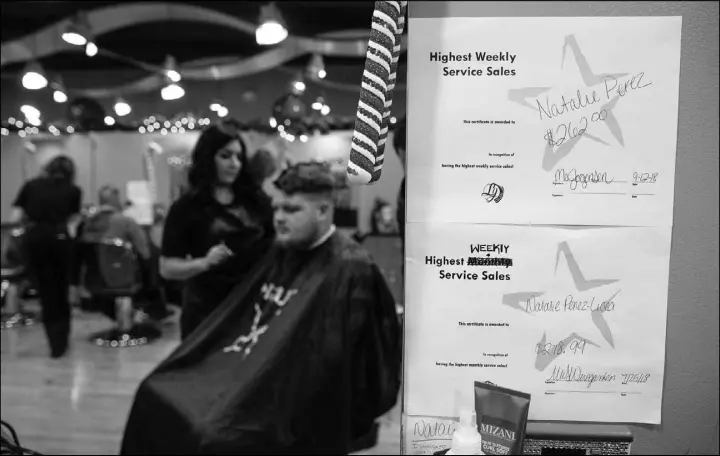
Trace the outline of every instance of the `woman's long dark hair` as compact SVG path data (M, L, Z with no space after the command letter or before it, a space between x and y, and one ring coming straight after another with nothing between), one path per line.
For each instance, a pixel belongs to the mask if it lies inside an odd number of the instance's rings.
M75 166L73 161L68 157L63 154L52 159L44 168L45 175L49 178L56 181L61 181L67 183L73 183L75 178Z
M240 155L241 167L240 173L231 186L235 197L235 201L265 211L270 205L269 198L262 189L257 179L250 172L247 146L239 134L235 135L229 134L223 131L214 124L203 131L192 152L192 163L188 175L191 196L207 200L214 198L213 193L217 180L217 170L215 162L215 157L217 153L235 139L239 141L242 151Z

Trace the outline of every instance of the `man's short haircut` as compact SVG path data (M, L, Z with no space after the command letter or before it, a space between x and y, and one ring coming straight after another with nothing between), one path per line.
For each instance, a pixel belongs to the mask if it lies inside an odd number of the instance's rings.
M280 175L274 182L275 187L287 195L292 195L298 193L328 196L332 197L337 187L336 179L329 163L313 161L315 162L302 162L290 165Z
M406 116L404 116L400 119L399 119L393 130L394 131L393 142L393 147L396 153L398 153L400 149L406 150Z
M100 204L120 204L120 192L118 188L111 185L104 185L98 192L98 199Z

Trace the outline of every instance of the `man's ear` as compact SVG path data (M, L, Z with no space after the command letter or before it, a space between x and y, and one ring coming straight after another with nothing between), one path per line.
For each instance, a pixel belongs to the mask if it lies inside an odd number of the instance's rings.
M331 212L332 207L332 203L328 200L324 199L319 202L319 210L321 215L325 217L329 216Z

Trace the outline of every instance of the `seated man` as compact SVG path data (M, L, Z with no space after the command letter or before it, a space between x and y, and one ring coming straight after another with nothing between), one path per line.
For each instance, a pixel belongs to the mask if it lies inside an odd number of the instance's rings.
M83 222L78 230L78 240L82 243L98 242L103 239L119 238L133 246L141 260L143 276L143 288L137 297L139 302L144 302L143 310L152 318L158 320L166 317L168 312L166 308L164 298L158 285L154 285L151 279L153 270L158 268L152 264L152 251L146 234L136 221L123 213L120 192L116 187L106 185L101 188L98 194L99 205L95 212ZM114 319L115 307L110 299L108 300L95 300L93 307L99 307L108 318Z
M327 164L306 163L291 166L274 182L280 193L274 198L276 243L254 270L190 336L140 384L132 407L122 443L122 454L242 454L246 453L347 454L353 441L371 430L375 419L394 407L399 392L401 371L401 332L392 294L376 265L361 246L335 230L333 219L334 178Z
M150 252L147 238L141 227L131 218L123 214L119 190L112 186L106 185L101 188L98 194L99 206L96 212L83 223L78 235L81 242L97 242L103 239L118 238L130 243L142 259L150 259Z

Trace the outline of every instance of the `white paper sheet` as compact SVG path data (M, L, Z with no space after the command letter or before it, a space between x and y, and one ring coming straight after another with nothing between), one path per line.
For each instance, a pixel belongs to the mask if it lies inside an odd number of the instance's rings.
M532 18L447 18L410 20L408 55L408 193L407 222L446 222L581 225L668 226L672 223L680 61L681 17L536 17ZM451 53L467 60L441 62ZM473 75L443 75L452 71L472 71Z
M407 224L407 237L405 333L405 414L413 415L453 417L462 405L472 405L474 381L486 381L532 394L530 420L660 423L661 411L671 228L582 228L530 227L503 225Z
M455 429L457 421L456 419L443 418L419 416L406 416L404 422L403 445L401 454L412 455L432 455L437 452L451 447L452 435Z
M154 219L153 210L153 194L151 188L151 183L148 181L128 181L126 185L126 191L127 199L132 202L132 205L126 209L124 213L135 220L139 225L151 225Z

